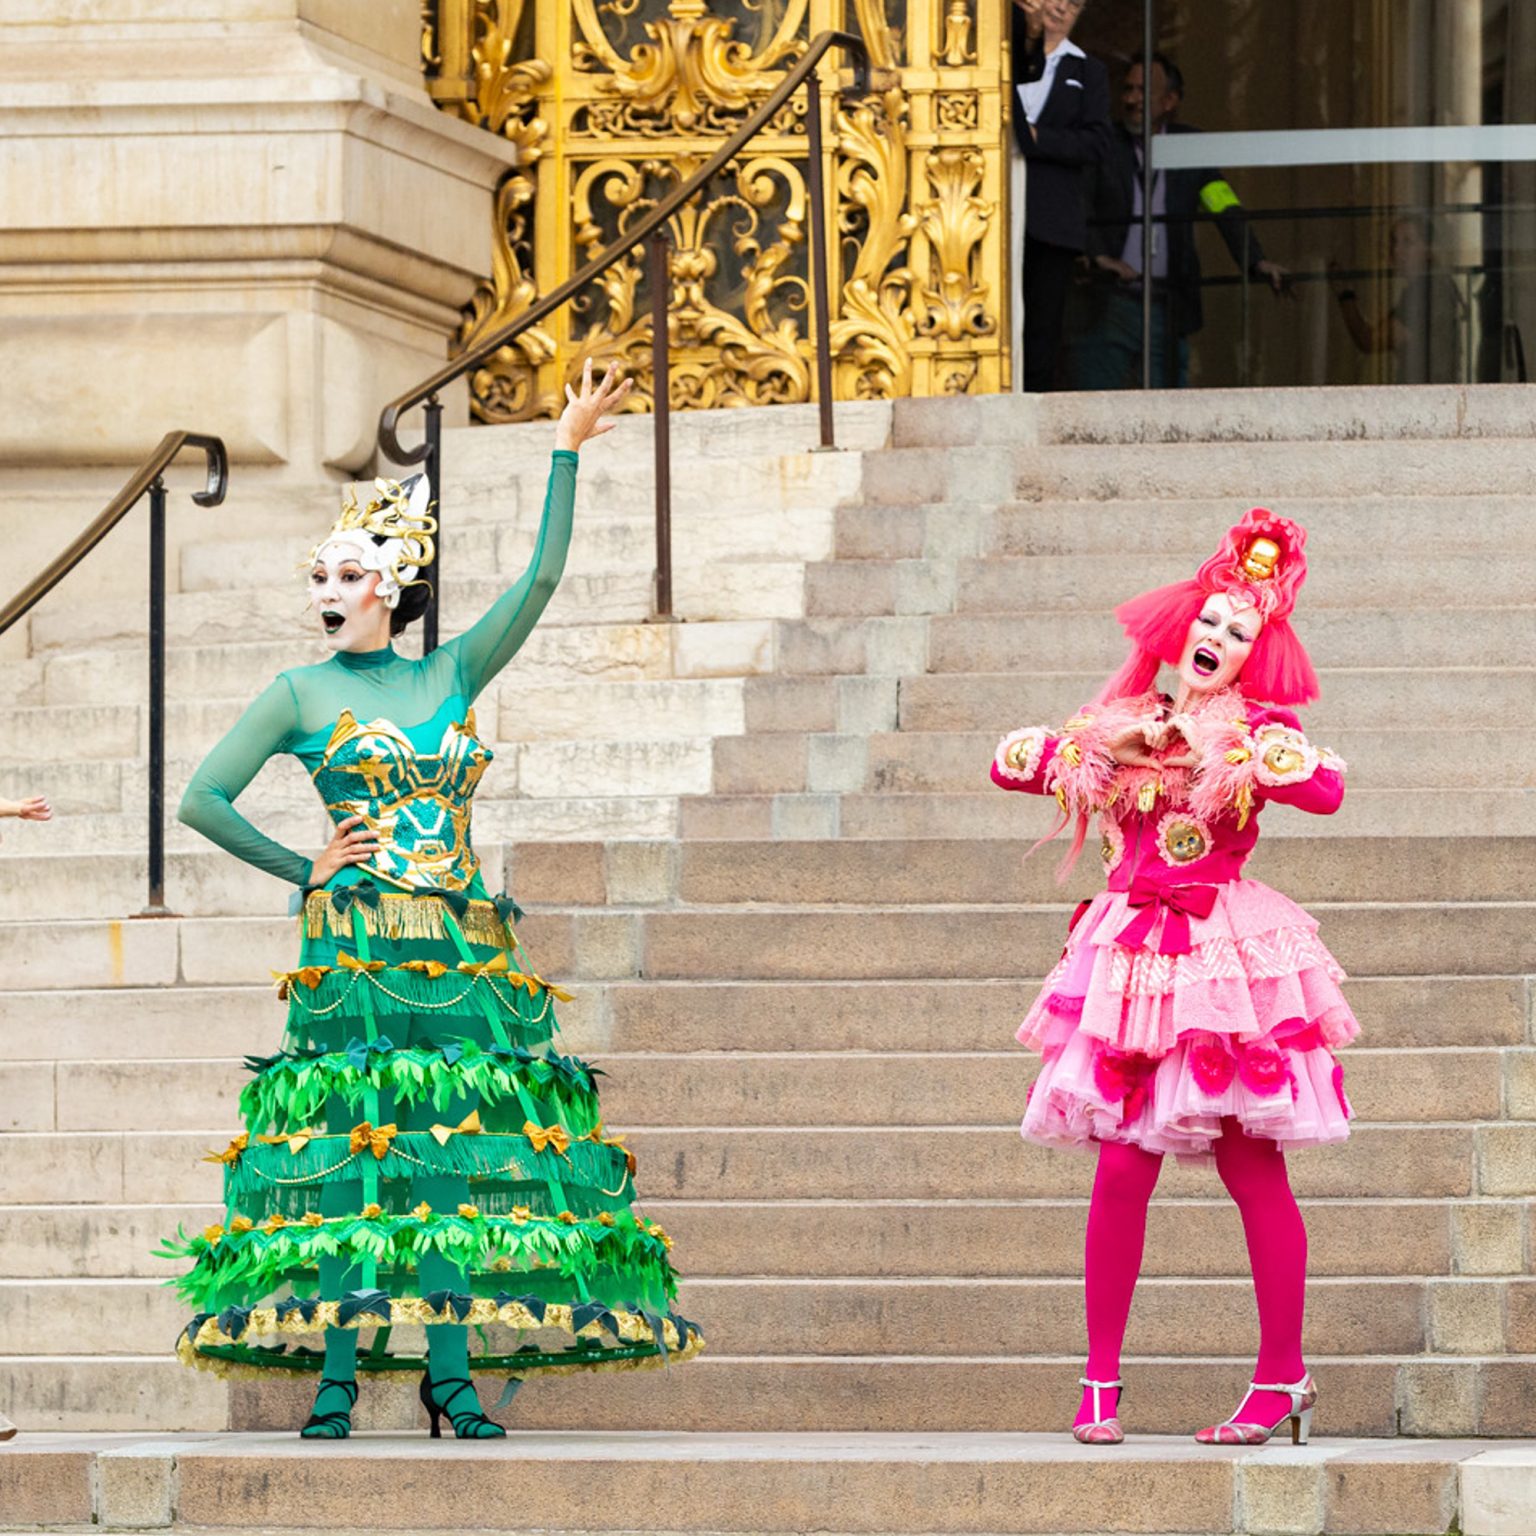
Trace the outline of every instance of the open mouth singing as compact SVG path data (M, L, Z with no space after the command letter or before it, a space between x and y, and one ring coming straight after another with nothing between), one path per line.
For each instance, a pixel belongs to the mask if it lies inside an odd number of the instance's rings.
M1202 676L1211 676L1220 668L1220 658L1209 647L1201 646L1196 648L1191 659L1192 668Z

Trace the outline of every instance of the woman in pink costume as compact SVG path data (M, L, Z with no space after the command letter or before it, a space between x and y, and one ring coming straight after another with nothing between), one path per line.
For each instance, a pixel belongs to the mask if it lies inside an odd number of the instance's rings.
M1147 1208L1166 1152L1194 1162L1211 1159L1241 1213L1253 1273L1262 1340L1252 1386L1232 1418L1195 1436L1201 1443L1261 1444L1289 1421L1294 1441L1305 1443L1317 1390L1301 1354L1307 1235L1286 1174L1285 1151L1346 1139L1350 1112L1334 1052L1359 1029L1338 987L1344 973L1316 936L1317 923L1288 898L1241 873L1271 801L1326 816L1341 804L1345 764L1305 738L1290 707L1317 697L1317 678L1288 621L1306 574L1304 529L1257 508L1233 529L1193 579L1144 594L1116 610L1132 646L1127 661L1091 704L1056 733L1035 727L1011 732L998 747L991 776L1001 788L1054 796L1075 833L1069 864L1097 818L1108 888L1085 906L1017 1037L1043 1057L1022 1126L1024 1137L1049 1145L1099 1148L1086 1236L1085 1273L1089 1354L1073 1436L1088 1444L1119 1443L1120 1350L1142 1258ZM1179 687L1172 701L1152 688L1160 662L1178 666Z

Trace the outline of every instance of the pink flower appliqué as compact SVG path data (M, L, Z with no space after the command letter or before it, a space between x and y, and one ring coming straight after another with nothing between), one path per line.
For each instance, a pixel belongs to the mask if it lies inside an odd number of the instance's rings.
M1145 1073L1144 1058L1107 1048L1098 1051L1094 1057L1092 1070L1095 1084L1105 1101L1110 1103L1122 1100Z
M1344 1070L1342 1064L1336 1061L1331 1074L1332 1084L1341 1109L1346 1118L1353 1118L1352 1108L1347 1098L1344 1087Z
M1242 1050L1237 1061L1237 1072L1242 1083L1252 1092L1266 1096L1279 1092L1289 1079L1289 1068L1283 1052L1273 1046L1255 1045Z
M1232 1081L1236 1068L1234 1058L1218 1036L1206 1033L1194 1037L1187 1049L1186 1060L1189 1070L1201 1092L1210 1097L1217 1097L1226 1090Z

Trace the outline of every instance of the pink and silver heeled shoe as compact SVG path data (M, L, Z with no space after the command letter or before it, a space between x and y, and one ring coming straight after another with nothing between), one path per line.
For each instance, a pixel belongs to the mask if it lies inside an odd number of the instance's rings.
M1079 1379L1079 1384L1093 1390L1093 1420L1072 1427L1073 1438L1081 1444L1106 1445L1123 1443L1125 1436L1118 1418L1119 1397L1116 1398L1116 1412L1106 1419L1102 1413L1101 1392L1115 1389L1123 1397L1123 1382L1119 1379L1111 1381L1097 1381L1085 1377Z
M1200 1430L1194 1437L1201 1444L1233 1445L1264 1445L1285 1423L1290 1422L1293 1445L1304 1445L1308 1442L1313 1407L1318 1397L1317 1387L1309 1372L1295 1384L1271 1384L1249 1383L1248 1394L1263 1392L1290 1395L1290 1407L1272 1426L1238 1421L1236 1415L1224 1423Z

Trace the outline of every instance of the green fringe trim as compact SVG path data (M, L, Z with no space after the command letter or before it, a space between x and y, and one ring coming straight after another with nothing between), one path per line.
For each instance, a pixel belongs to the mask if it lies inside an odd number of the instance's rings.
M454 1135L442 1147L428 1131L398 1132L381 1160L367 1148L353 1154L345 1134L316 1137L295 1154L285 1144L248 1146L228 1165L225 1177L225 1200L232 1203L300 1188L316 1192L323 1185L360 1180L366 1166L387 1182L437 1176L545 1185L552 1177L564 1187L621 1195L630 1177L625 1150L588 1141L574 1141L563 1156L551 1147L535 1153L528 1136L491 1133Z
M228 1308L218 1314L198 1317L182 1334L195 1348L248 1346L257 1338L306 1338L324 1334L328 1329L457 1325L473 1328L502 1327L525 1333L546 1330L565 1334L573 1342L587 1342L604 1347L643 1344L662 1348L675 1359L687 1348L700 1353L704 1342L695 1325L673 1314L646 1314L628 1309L541 1302L534 1297L452 1295L391 1297L378 1291L370 1301L361 1294L352 1305L337 1300L294 1301L251 1308Z
M344 1051L324 1053L289 1051L265 1058L247 1057L246 1065L255 1075L240 1095L240 1111L248 1129L287 1132L319 1124L333 1095L355 1110L370 1090L391 1095L398 1104L410 1107L429 1102L440 1114L469 1095L477 1096L487 1111L510 1099L516 1112L515 1132L525 1118L515 1099L520 1086L547 1108L546 1121L562 1123L574 1136L586 1135L600 1123L601 1113L594 1077L599 1071L574 1056L530 1053L526 1048L484 1048L472 1042L394 1048L385 1036L371 1043L356 1040ZM498 1129L487 1116L488 1129Z
M334 898L338 891L312 891L304 898L302 917L305 935L312 940L328 936L349 940L354 937L352 912L360 912L366 934L392 940L447 939L451 937L443 916L450 909L441 896L430 894L411 895L380 892L377 905L354 898L345 910L338 910ZM493 901L470 900L462 916L453 914L463 936L470 944L502 949L517 947L512 925L502 917ZM342 893L357 887L340 887Z
M371 1018L380 1024L394 1019L433 1016L445 1023L459 1021L481 1030L486 1024L479 997L487 993L493 998L510 1042L524 1046L547 1041L557 1026L551 991L540 985L534 993L503 976L483 975L472 977L454 969L436 978L393 967L377 972L334 970L322 976L314 989L294 980L288 983L288 1028L293 1037L308 1039L315 1029L342 1021L362 1026Z
M172 1283L183 1299L200 1310L215 1310L237 1299L269 1297L297 1273L315 1270L322 1259L341 1259L350 1267L368 1258L380 1269L414 1270L428 1254L440 1254L457 1268L494 1274L550 1268L568 1279L610 1277L603 1289L646 1298L675 1298L677 1280L668 1255L669 1240L659 1227L649 1226L628 1213L612 1217L610 1225L597 1219L444 1215L362 1215L328 1219L320 1223L229 1231L217 1226L190 1236L180 1229L156 1251L156 1257L191 1262L192 1267Z
M470 1354L468 1367L472 1375L503 1374L517 1378L534 1369L545 1375L563 1375L581 1372L656 1369L696 1358L706 1347L703 1337L689 1325L686 1345L665 1355L652 1344L604 1346L583 1338L567 1350L547 1351L530 1346L513 1354ZM177 1356L181 1363L227 1380L259 1380L274 1372L294 1377L315 1376L323 1370L324 1356L320 1351L304 1349L290 1353L283 1344L271 1349L245 1345L197 1344L184 1332L177 1342ZM425 1355L376 1355L361 1350L357 1357L358 1374L423 1371L428 1364Z

